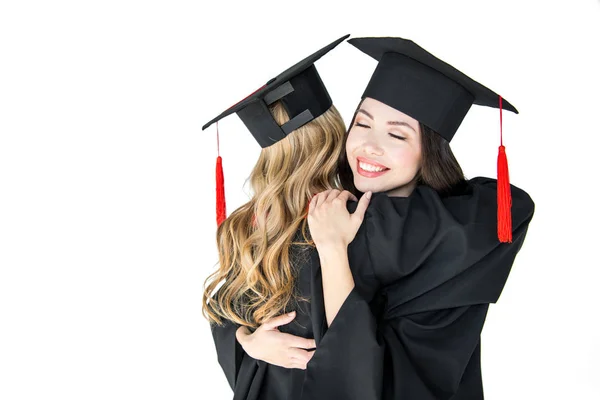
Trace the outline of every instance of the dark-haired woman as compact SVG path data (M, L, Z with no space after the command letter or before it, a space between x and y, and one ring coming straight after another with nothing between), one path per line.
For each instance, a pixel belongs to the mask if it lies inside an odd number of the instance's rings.
M449 146L449 142L472 104L503 108L502 98L410 41L400 38L351 38L350 43L379 61L345 138L345 151L340 160L339 169L342 186L348 190L328 190L313 197L309 207L308 220L311 236L317 248L323 284L323 301L327 326L320 337L315 337L317 348L307 367L301 399L338 398L342 399L483 399L480 357L481 335L489 305L497 301L505 284L517 253L521 248L534 212L534 203L526 192L508 183L504 147L499 148L499 180L480 177L467 180ZM371 199L363 219L362 195ZM505 109L517 112L510 103L504 102Z

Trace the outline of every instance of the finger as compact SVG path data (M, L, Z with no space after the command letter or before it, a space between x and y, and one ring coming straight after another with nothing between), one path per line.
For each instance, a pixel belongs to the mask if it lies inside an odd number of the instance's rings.
M340 193L340 190L336 189L331 189L328 194L326 201L329 202L338 197Z
M236 331L236 338L242 338L237 340L241 342L246 336L252 335L251 334L251 333L246 326L240 326Z
M372 193L373 192L369 191L364 194L363 195L359 201L357 207L355 211L352 215L353 220L358 224L362 223L363 219L364 219L364 215L368 207L370 200L372 196Z
M317 208L322 204L324 203L330 191L329 190L321 192L317 195L315 207Z
M300 362L306 363L311 359L312 355L307 351L302 349L294 348L290 348L288 353L292 359L295 359Z
M314 194L309 203L308 212L308 214L312 214L316 206L316 200L317 194Z
M289 323L295 318L295 310L291 315L289 314L285 314L278 316L272 318L266 321L260 326L265 328L263 329L268 329L270 330L275 329L279 326Z
M315 340L301 337L286 333L282 333L285 344L289 347L304 349L311 349L316 348Z
M313 358L315 351L316 350L309 350L311 351L306 351L306 363L307 363Z
M306 369L306 365L296 360L293 360L288 364L287 368L290 369L294 368L301 369Z
M343 200L345 204L349 199L355 200L353 201L358 201L358 200L355 195L348 191L345 190L337 197Z
M307 351L307 358L306 363L311 362L309 361L313 358L315 351L316 350L311 350L313 351Z

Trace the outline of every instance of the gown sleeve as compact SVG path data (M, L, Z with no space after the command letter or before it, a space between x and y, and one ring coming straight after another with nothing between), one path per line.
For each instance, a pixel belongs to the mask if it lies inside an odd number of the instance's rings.
M477 393L481 381L473 380L473 375L479 373L480 357L480 335L489 305L483 304L423 312L377 321L366 307L366 302L354 288L324 336L320 347L315 352L306 369L306 376L301 399L315 399L338 398L348 400L404 400L435 400L450 399L458 393Z
M235 390L238 375L243 358L245 353L241 345L236 338L236 331L240 325L228 320L224 320L224 325L220 326L211 322L211 330L218 357L218 361L223 371L232 390Z
M441 400L480 389L480 337L489 304L497 302L515 258L523 243L534 208L531 198L524 191L512 186L513 243L498 243L495 227L495 179L475 178L470 192L464 196L444 199L428 188L422 188L407 198L390 198L379 193L373 196L363 224L349 250L349 260L352 268L372 268L380 286L372 299L364 289L355 285L327 330L308 365L301 399L334 398L370 400L393 399ZM354 258L371 265L352 266Z
M458 195L441 197L432 189L426 186L420 186L408 197L390 197L381 193L374 194L366 213L364 222L349 250L350 263L354 253L367 251L373 271L383 287L408 276L404 289L410 289L414 292L421 292L434 287L462 273L499 248L512 250L520 246L518 236L522 227L527 227L534 213L534 204L528 193L511 184L513 243L500 243L497 237L497 205L496 179L478 177L468 181L468 187Z

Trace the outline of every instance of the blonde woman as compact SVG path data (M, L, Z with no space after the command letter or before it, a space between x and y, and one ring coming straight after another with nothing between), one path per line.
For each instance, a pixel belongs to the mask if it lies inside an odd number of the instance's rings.
M341 187L337 175L337 161L341 153L345 127L313 63L344 40L344 36L300 62L210 122L204 128L235 111L263 148L249 179L253 197L224 220L217 229L217 241L219 253L219 268L206 280L203 301L203 312L210 322L219 360L236 399L290 399L300 393L306 366L316 347L314 331L321 329L321 319L313 313L311 300L321 288L319 276L310 270L311 260L318 256L309 236L306 215L309 202L314 193ZM286 315L292 311L297 313L292 316ZM302 266L310 268L301 271Z

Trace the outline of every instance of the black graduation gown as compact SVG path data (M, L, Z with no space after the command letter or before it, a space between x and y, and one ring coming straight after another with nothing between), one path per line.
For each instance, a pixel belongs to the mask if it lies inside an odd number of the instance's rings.
M305 377L305 370L284 368L254 359L248 355L237 341L235 333L240 325L230 321L225 321L225 325L221 327L211 323L211 329L218 356L218 360L234 393L233 400L272 400L287 399L292 400L299 399ZM323 335L326 324L322 288L321 273L318 254L314 248L308 247L291 246L291 258L294 268L298 270L295 290L303 297L310 299L310 303L302 302L291 304L286 308L285 312L296 311L296 316L292 322L278 327L279 331L306 338L315 338L318 347L319 338ZM295 241L303 241L300 230L296 236Z
M319 260L315 251L308 252L307 265L301 265L298 283L302 293L311 295L311 306L298 310L296 319L306 327L302 331L294 323L281 327L281 331L315 339L317 348L306 370L280 368L249 357L235 340L235 323L228 328L212 328L220 363L234 392L234 399L420 399L483 399L480 363L480 337L489 304L498 301L515 257L522 246L535 206L528 194L512 185L513 243L499 243L496 234L496 183L494 179L478 177L471 180L462 194L442 197L426 186L418 186L409 197L389 197L384 194L374 194L365 215L365 219L348 250L355 286L343 304L329 328L326 324ZM353 212L357 203L351 202L348 208Z

